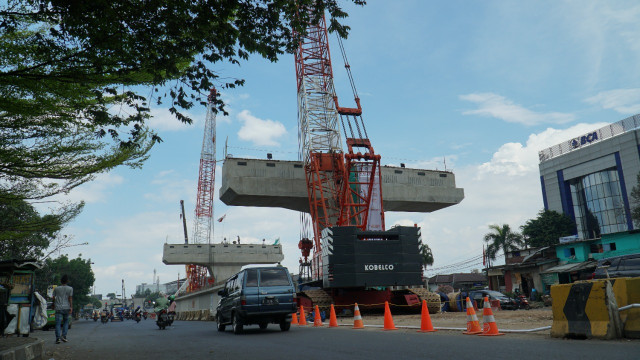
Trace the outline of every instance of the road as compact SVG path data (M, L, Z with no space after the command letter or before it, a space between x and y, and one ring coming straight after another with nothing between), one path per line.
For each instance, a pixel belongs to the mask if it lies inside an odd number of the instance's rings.
M77 320L68 334L69 343L54 344L55 336L53 330L35 332L31 335L45 340L46 359L158 359L264 359L361 359L365 360L382 359L502 359L602 359L607 360L636 358L640 352L640 340L618 340L614 341L554 339L542 334L533 335L512 334L496 337L465 336L456 331L439 331L435 333L418 333L414 330L383 331L376 328L354 330L347 327L333 328L321 328L292 326L290 332L282 333L277 325L271 325L263 332L256 326L246 327L243 335L234 335L229 328L223 334L217 331L215 322L198 322L176 321L172 327L161 332L151 319L137 323L130 321L103 324L85 320Z

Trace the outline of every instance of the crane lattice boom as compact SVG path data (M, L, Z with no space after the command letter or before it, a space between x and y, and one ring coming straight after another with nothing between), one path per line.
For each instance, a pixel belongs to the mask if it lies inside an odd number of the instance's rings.
M208 99L208 105L201 153L197 197L195 212L193 238L195 243L210 244L213 232L213 220L214 195L216 159L216 113L214 107L217 94L214 88L212 89ZM204 287L207 279L207 268L203 266L193 265L187 265L187 276L189 284L187 288L187 292L195 291Z
M362 111L345 53L341 43L341 49L353 91L357 108L340 107L334 86L332 66L329 47L326 23L324 14L317 24L308 26L295 54L298 102L299 136L299 156L304 162L313 232L313 262L309 263L309 239L303 238L299 245L303 255L301 261L301 277L307 275L303 267L312 267L309 275L314 279L322 278L322 262L321 233L326 228L334 226L355 226L365 230L384 230L384 222L380 174L380 155L375 154L368 138L362 117ZM342 125L348 147L347 154L343 153L341 139L339 120Z

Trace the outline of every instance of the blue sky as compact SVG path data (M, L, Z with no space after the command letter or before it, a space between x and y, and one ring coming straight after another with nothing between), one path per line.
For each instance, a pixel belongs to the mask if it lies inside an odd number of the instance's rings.
M346 4L350 17L344 21L353 29L344 44L361 99L369 136L383 163L430 169L449 169L455 173L457 186L465 189L465 199L458 205L433 213L386 213L387 224L419 225L435 256L434 270L482 253L482 239L490 224L508 224L517 229L543 208L538 169L538 151L607 124L640 112L640 4L631 1L373 1L361 8ZM128 295L134 292L136 283L150 282L156 268L162 283L185 275L183 266L167 266L161 263L162 244L183 242L179 200L185 199L189 233L192 229L205 109L193 109L194 126L182 126L163 108L154 108L151 125L163 138L142 170L118 169L70 193L70 200L86 200L85 211L65 230L78 243L90 243L62 251L72 256L90 257L94 263L97 293L119 292L121 278L126 282ZM244 87L221 92L230 110L229 117L218 116L218 159L222 159L226 137L233 156L264 158L268 151L277 159L297 159L297 108L293 55L284 55L277 64L254 57L238 66L220 63L215 69L225 76L247 79ZM216 189L215 218L228 214L222 223L216 223L214 241L239 235L245 241L282 239L285 255L284 264L297 273L299 229L298 214L289 210L256 208L229 208L219 201ZM335 40L332 35L332 50L336 87L343 105L354 104ZM452 270L467 271L482 266L481 262ZM221 181L218 168L217 190Z

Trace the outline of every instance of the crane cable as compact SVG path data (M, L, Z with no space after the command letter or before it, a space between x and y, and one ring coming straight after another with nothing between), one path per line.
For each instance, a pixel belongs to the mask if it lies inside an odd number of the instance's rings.
M349 64L341 37L337 35L338 42L342 57L344 62L352 92L357 103L359 102L359 97L351 71L350 64ZM363 119L361 115L357 116L354 116L354 124L356 128L359 138L363 139L362 132L364 132L364 138L368 139L368 135ZM353 138L353 130L350 122L348 122L351 134ZM344 128L344 122L341 115L341 120L343 123L343 130ZM358 123L358 119L360 120L360 124ZM360 127L362 127L362 131L361 131ZM345 132L346 135L346 129Z

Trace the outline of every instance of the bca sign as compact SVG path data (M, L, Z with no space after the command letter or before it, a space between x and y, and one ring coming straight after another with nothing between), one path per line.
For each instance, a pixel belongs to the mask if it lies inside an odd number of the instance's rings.
M591 143L598 140L598 136L597 132L593 132L583 136L575 138L569 141L571 148L578 148L586 144Z

